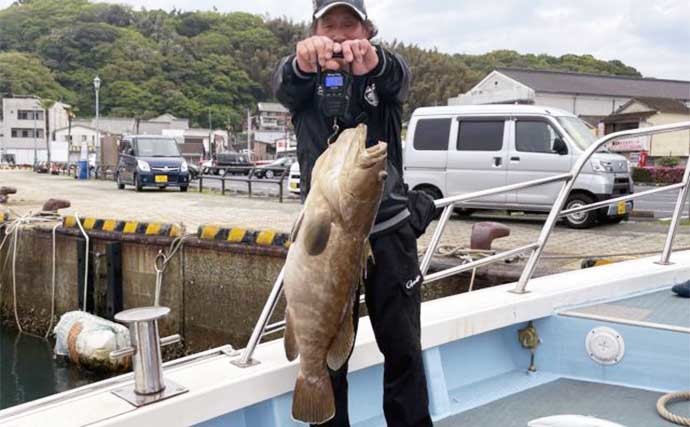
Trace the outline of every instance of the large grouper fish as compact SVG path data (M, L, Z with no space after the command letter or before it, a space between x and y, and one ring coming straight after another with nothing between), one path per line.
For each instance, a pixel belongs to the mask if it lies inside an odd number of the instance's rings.
M366 149L367 131L366 125L360 125L355 129L345 130L339 137L317 160L313 169L311 190L305 202L304 208L293 227L292 242L287 257L284 273L284 284L287 303L286 314L285 349L287 358L291 361L300 356L300 367L293 395L292 417L296 420L314 424L326 422L335 416L334 396L327 367L336 370L342 367L348 359L354 343L353 307L366 264L370 250L368 240L381 199L386 172L387 144L383 142Z

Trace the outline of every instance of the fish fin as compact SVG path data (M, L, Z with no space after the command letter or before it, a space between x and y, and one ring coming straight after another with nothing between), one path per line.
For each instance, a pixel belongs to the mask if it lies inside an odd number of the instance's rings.
M304 216L304 209L302 209L299 214L292 227L290 235L290 239L293 243L296 239L300 228L301 227Z
M325 368L322 374L315 381L305 378L301 371L298 376L293 394L292 415L293 419L299 421L310 424L321 424L331 419L335 416L335 405L333 391L330 377Z
M331 228L331 214L326 210L322 210L308 216L306 214L302 225L304 236L304 243L307 253L311 256L316 256L321 254L325 249L329 241Z
M286 356L289 361L294 361L298 357L299 351L295 334L294 326L293 321L289 308L286 308L285 316L286 326L284 337L284 345Z
M355 335L353 321L353 305L356 294L354 294L345 311L343 320L336 336L331 344L327 354L327 364L330 369L335 371L341 368L348 360L353 348Z

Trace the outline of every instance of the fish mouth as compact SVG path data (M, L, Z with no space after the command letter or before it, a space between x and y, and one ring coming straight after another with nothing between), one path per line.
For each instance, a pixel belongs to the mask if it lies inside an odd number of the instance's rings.
M361 153L358 160L358 166L364 169L368 169L373 167L383 162L387 157L387 143L383 142L379 142L377 145L367 148L363 151Z

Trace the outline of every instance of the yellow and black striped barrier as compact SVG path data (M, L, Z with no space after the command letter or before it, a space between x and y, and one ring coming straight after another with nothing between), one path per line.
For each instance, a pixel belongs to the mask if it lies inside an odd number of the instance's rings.
M158 237L181 237L183 232L182 227L178 225L152 222L126 221L110 219L101 219L86 217L87 218L79 218L83 228L87 231L94 231L107 232ZM75 216L65 216L63 220L63 227L71 229L79 229Z
M203 225L198 228L197 237L201 240L224 242L257 246L280 247L288 248L290 243L290 236L286 233L281 233L271 229L261 230L251 230L239 227L225 228L220 226L210 225Z

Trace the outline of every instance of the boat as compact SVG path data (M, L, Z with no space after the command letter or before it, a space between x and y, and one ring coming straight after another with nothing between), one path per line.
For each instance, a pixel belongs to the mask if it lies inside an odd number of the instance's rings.
M671 286L690 280L690 251L673 252L673 243L690 186L690 162L686 167L683 182L568 210L562 210L571 187L593 152L614 139L688 130L690 122L618 132L598 139L566 174L436 201L443 211L421 264L426 286L446 277L523 254L529 256L519 281L426 302L422 305L422 346L429 393L430 410L436 426L553 426L588 426L665 427L690 415L688 405L671 403L690 389L690 300L673 295ZM290 418L292 391L298 369L298 363L286 361L282 339L260 343L263 337L281 332L285 323L267 324L283 289L280 274L245 349L223 346L160 365L160 345L180 338L159 338L155 319L165 315L165 309L133 309L118 317L136 331L133 346L111 357L134 356L135 372L0 411L0 426L236 426L240 427L301 425ZM665 245L657 256L534 278L533 271L560 216L625 202L657 192L680 190ZM428 273L430 262L456 202L558 181L564 184L536 242L434 273ZM349 366L350 422L357 427L386 426L382 411L382 361L369 322L362 320Z

